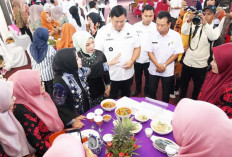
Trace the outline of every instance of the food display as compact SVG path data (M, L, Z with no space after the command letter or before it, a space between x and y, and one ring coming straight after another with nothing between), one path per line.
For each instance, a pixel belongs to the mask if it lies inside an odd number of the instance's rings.
M148 116L147 116L143 113L136 113L135 118L137 120L141 122L145 122L149 120Z
M116 115L122 118L123 117L129 117L131 115L132 111L130 108L126 107L120 107L121 108L117 108L115 111Z
M105 122L109 122L111 119L111 115L107 114L103 116L103 121Z
M170 133L172 131L172 127L170 123L165 121L159 120L157 121L152 121L151 123L151 127L153 130L155 132L159 134L164 135Z
M142 128L142 125L140 123L133 121L133 122L135 125L135 130L131 131L131 133L135 133L133 134L140 132Z
M111 111L115 109L116 107L116 101L112 99L106 99L101 102L101 107L106 111Z

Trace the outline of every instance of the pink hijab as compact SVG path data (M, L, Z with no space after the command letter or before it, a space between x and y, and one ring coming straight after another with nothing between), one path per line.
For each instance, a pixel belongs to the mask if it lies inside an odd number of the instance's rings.
M63 16L63 11L62 6L55 6L55 7L51 9L51 16L55 21L59 21L59 18Z
M20 70L11 75L9 79L11 81L13 81L14 85L14 95L17 99L14 104L23 104L28 106L44 123L47 127L49 131L55 132L63 130L64 126L58 114L57 108L56 107L54 103L48 93L44 92L46 93L41 94L40 89L40 83L41 83L39 71L37 70L32 70L26 69L28 70Z
M13 83L9 81L6 81L0 80L0 142L3 149L8 156L21 157L29 154L33 154L35 152L33 148L31 147L27 141L23 128L14 116L11 110L10 109L11 101L13 94Z
M44 155L43 157L85 157L85 152L82 144L81 141L72 136L68 134L61 134L63 135L59 135L54 141L52 145L49 149Z
M214 105L206 102L201 101L197 101L185 98L180 101L177 106L174 112L172 123L174 137L177 143L180 147L179 153L174 157L231 157L232 142L232 138L231 134L232 130L232 122L222 110Z
M201 100L209 102L213 104L216 104L217 101L220 97L224 91L232 82L232 43L228 43L213 48L213 53L218 67L219 73L220 74L216 74L211 71L209 72L203 85L201 89L201 92L199 96L199 100Z

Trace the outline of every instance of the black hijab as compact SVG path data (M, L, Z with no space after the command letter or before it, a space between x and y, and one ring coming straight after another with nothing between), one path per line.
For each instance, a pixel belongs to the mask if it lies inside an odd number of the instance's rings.
M56 54L53 61L53 70L55 73L55 75L62 75L63 73L76 74L78 67L76 59L76 53L75 48L66 48L59 50Z
M91 19L94 24L94 27L98 21L99 23L100 24L99 29L106 24L105 23L104 20L103 22L101 16L97 13L92 13L94 12L90 13L86 16L89 17Z

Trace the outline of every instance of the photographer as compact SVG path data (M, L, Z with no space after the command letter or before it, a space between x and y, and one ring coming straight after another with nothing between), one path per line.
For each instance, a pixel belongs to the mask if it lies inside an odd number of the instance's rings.
M205 14L201 13L203 12L198 12L194 14L189 14L186 19L182 27L181 32L186 35L189 35L189 47L187 51L186 52L183 62L183 66L181 78L182 80L180 99L186 97L187 90L188 88L189 82L192 78L194 85L194 87L192 95L192 99L196 100L200 91L202 85L204 81L207 69L208 64L208 60L210 56L210 42L208 41L214 41L218 39L220 34L220 26L216 28L214 28L213 20L216 12L216 7L211 5L210 5L203 9ZM194 24L191 23L193 22Z

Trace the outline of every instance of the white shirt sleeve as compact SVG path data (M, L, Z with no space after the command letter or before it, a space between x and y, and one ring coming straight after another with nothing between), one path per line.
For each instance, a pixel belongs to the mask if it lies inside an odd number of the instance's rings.
M177 33L175 44L175 50L174 54L177 54L185 52L184 51L182 40L180 35L178 34Z
M204 27L203 25L203 30L207 36L210 41L214 41L218 39L220 35L220 33L221 33L219 28L218 27L214 28L212 27L207 23Z
M191 24L192 23L187 23L187 20L183 25L181 29L181 33L187 35L189 35ZM192 30L192 32L193 32L193 31Z
M103 35L104 33L102 28L105 28L103 27L100 29L99 29L95 38L95 49L99 50L100 51L104 52L104 40Z

